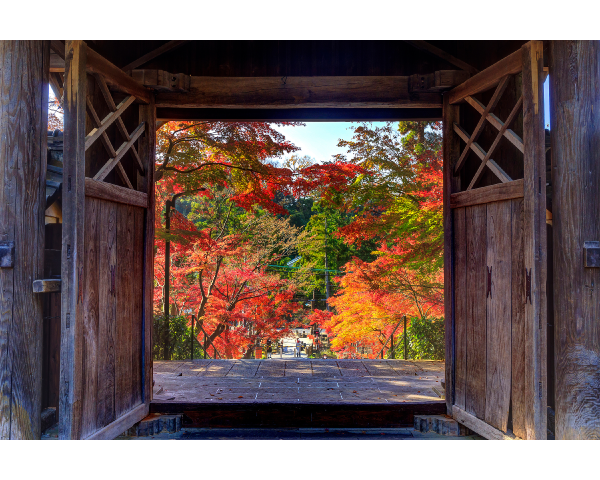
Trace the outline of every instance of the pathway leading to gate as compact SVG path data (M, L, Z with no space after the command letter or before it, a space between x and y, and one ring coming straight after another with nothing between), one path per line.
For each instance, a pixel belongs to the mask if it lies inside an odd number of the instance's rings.
M443 401L441 397L443 391L441 384L444 380L444 361L364 360L339 360L279 359L277 354L272 360L205 360L183 361L154 361L154 372L153 403L208 403L243 404L274 403L307 404L313 403L328 404L389 404Z

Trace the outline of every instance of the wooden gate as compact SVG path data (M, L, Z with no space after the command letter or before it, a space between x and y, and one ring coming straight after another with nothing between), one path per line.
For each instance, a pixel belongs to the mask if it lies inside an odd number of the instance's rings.
M448 413L473 430L489 438L546 438L546 188L543 111L543 47L541 42L529 42L519 50L471 78L444 96L444 171L445 283L446 331L446 382Z
M64 109L65 113L63 203L61 347L61 372L59 418L59 438L113 438L147 415L151 392L151 342L154 216L153 187L155 124L155 110L152 95L81 41L67 42L65 52Z

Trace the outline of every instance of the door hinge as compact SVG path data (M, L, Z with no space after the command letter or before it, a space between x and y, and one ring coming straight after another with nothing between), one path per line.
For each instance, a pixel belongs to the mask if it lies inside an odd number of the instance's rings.
M531 305L531 267L528 272L526 268L525 267L526 283L526 299L525 303L527 303L528 298Z
M490 297L491 299L492 297L492 290L491 292L492 286L492 267L490 266L491 267L486 267L487 269L487 289L486 298Z

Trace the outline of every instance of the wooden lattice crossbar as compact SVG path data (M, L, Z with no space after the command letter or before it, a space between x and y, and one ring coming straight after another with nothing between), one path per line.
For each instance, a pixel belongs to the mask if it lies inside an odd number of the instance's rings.
M469 151L473 151L480 159L481 163L466 190L471 190L477 182L486 166L493 172L500 181L505 183L513 180L491 157L503 137L507 138L519 151L524 152L523 141L514 131L509 128L520 112L522 112L523 100L520 96L508 117L506 122L502 122L493 112L512 77L509 73L501 78L487 106L485 106L471 95L467 96L463 99L482 115L471 136L457 123L452 124L454 131L466 144L454 168L454 173L458 174L463 167ZM487 153L476 141L483 130L486 120L499 131Z
M92 178L102 182L115 167L119 176L129 189L135 189L120 162L127 152L131 152L141 173L145 174L143 164L134 145L145 129L144 121L129 135L121 116L136 99L135 95L130 95L116 105L105 80L102 75L95 73L93 75L107 104L110 113L104 119L100 119L90 99L86 100L88 113L95 126L85 139L85 147L86 151L100 138L109 156L108 160ZM114 123L125 141L116 151L105 131Z

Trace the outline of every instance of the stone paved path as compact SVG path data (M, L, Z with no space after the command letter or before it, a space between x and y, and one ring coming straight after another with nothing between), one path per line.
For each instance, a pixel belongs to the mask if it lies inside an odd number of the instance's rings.
M227 403L262 403L267 402L290 403L384 403L441 401L441 383L444 379L444 361L364 360L294 360L273 358L269 360L224 360L154 361L154 402Z

